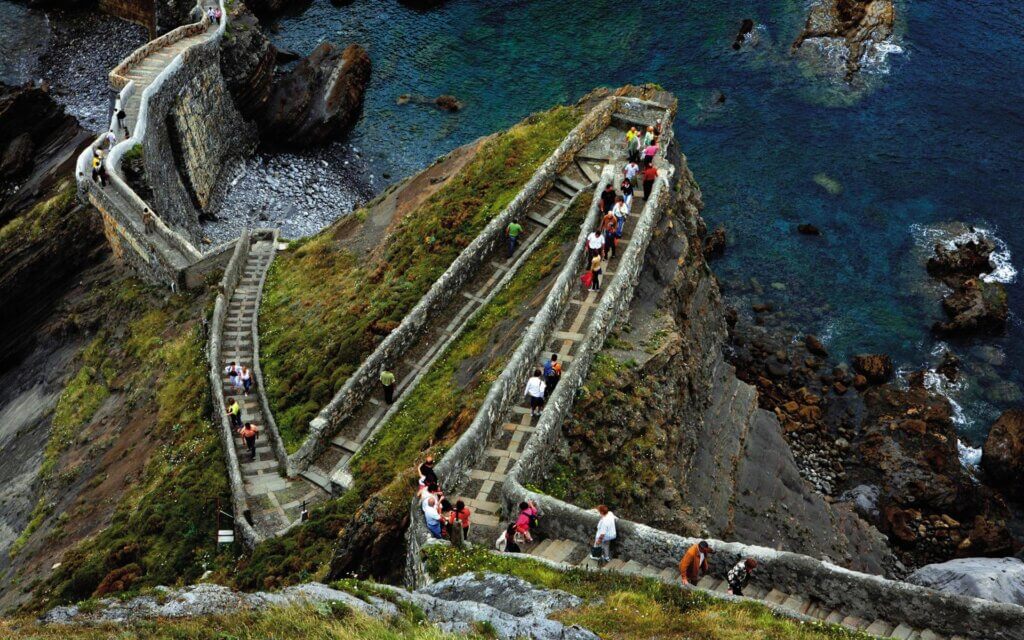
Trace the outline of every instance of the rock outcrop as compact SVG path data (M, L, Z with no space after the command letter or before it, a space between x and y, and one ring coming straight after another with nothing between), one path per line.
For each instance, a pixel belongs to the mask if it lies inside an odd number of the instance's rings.
M984 444L981 465L985 472L987 480L1010 497L1017 499L1024 499L1024 443L1024 408L1005 411L992 426Z
M229 91L239 111L248 119L258 119L265 109L270 96L277 55L277 51L261 30L258 19L246 5L239 1L234 3L229 10L230 29L226 32L221 45L221 69Z
M1024 561L1016 558L963 558L937 564L925 565L907 577L907 581L916 584L932 588L950 594L971 596L993 601L1024 606Z
M294 68L276 81L261 120L261 130L265 143L278 147L293 147L319 144L336 139L355 122L361 111L363 95L370 78L371 63L366 51L358 45L351 45L343 50L328 42L321 44Z
M1009 313L1007 294L1002 284L997 282L986 282L979 278L972 278L967 280L942 300L943 309L950 319L944 322L940 321L935 323L932 328L937 335L950 337L959 337L977 334L997 335L1005 331Z
M996 248L995 243L989 238L985 236L978 236L969 238L952 246L942 243L936 244L934 250L936 254L927 261L927 270L930 275L942 279L949 287L956 287L965 280L988 273L993 269L990 263L990 257Z
M847 48L846 63L846 78L849 82L860 69L863 57L869 46L882 42L892 35L895 18L894 0L826 0L811 4L805 27L792 45L794 51L800 48L809 39L830 38L842 43Z
M883 384L891 380L894 372L892 360L888 355L880 354L860 354L853 357L851 363L855 371L865 377L868 383L873 384Z
M158 588L156 594L141 596L126 600L114 598L101 599L85 609L75 605L54 608L40 618L41 622L63 624L88 624L106 622L134 623L152 619L198 617L262 610L268 607L310 603L338 603L375 618L394 618L400 615L398 603L415 606L438 628L448 633L463 634L478 631L480 623L486 623L493 637L508 640L527 637L539 640L598 640L596 634L576 626L568 626L545 617L550 613L581 604L581 599L564 592L538 589L522 580L505 575L488 573L482 575L466 574L436 583L427 589L414 592L380 585L375 588L391 592L387 598L370 595L360 597L315 582L287 588L279 592L243 593L218 585L202 584L176 589Z

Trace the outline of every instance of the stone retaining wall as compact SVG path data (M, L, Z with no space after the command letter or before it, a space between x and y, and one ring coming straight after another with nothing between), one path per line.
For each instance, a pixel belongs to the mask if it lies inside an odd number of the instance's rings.
M460 254L402 321L361 364L332 399L310 423L308 436L298 450L289 456L289 473L294 474L304 470L325 448L342 423L376 386L381 369L399 360L416 341L437 312L445 307L467 281L473 277L492 250L501 242L508 223L521 218L527 211L553 184L559 173L574 160L576 154L607 127L621 98L607 98L588 112L503 211L490 221L484 229Z
M210 323L207 355L209 366L209 380L212 392L212 401L220 437L224 451L232 497L235 529L245 545L252 548L263 539L249 522L250 510L245 491L241 469L234 443L234 436L228 417L222 409L225 405L221 375L221 348L228 303L240 279L251 244L250 230L244 229L239 237L230 260L225 268Z
M278 461L278 472L287 476L288 468L288 455L272 412L270 408L260 362L259 315L263 292L270 264L261 275L258 285L256 295L256 309L253 315L251 329L253 352L252 367L256 393L264 419L264 427L268 432L271 446ZM276 243L279 237L279 232L275 229L272 240Z

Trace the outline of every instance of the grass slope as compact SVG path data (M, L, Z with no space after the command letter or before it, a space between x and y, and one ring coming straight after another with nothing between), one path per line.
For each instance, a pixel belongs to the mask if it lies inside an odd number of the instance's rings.
M85 448L85 462L75 463L83 468L96 462L109 447L124 447L123 457L132 455L138 426L151 447L143 470L120 495L109 526L67 551L58 570L35 592L42 602L51 605L147 586L181 584L194 581L207 569L217 565L215 542L215 507L218 501L230 505L223 455L212 423L202 331L195 319L206 311L207 299L196 295L170 297L130 279L96 292L92 303L110 311L96 337L78 358L79 367L66 386L58 402L51 436L45 450L41 474L45 488L43 500L58 496L75 475L75 470L66 468L67 459ZM121 403L105 427L89 423L99 406L113 394ZM99 472L85 489L106 482L106 474ZM91 504L76 504L70 516L89 511Z
M261 361L271 405L287 449L294 452L305 436L309 422L385 335L394 329L433 283L488 222L503 209L582 117L579 108L560 107L532 117L486 142L472 161L413 212L405 216L382 244L367 257L358 259L328 230L274 261L270 270L260 311Z
M11 640L124 640L134 639L157 640L265 640L269 639L320 640L447 640L456 638L483 639L483 635L456 635L445 633L423 622L419 616L410 613L391 620L372 619L361 612L351 610L340 604L331 605L325 603L315 606L272 607L259 611L190 619L162 620L92 626L39 625L30 620L0 619L0 637Z
M440 456L471 423L489 387L512 353L506 350L487 361L484 369L467 380L463 378L465 361L484 356L492 346L507 337L509 320L530 297L537 294L538 285L564 264L589 205L583 197L564 216L544 241L527 260L505 288L471 319L465 331L434 364L395 415L361 451L352 464L354 488L337 500L332 500L312 511L309 522L286 535L261 544L244 563L234 581L239 588L274 588L310 579L323 579L338 534L369 497L375 495L381 504L398 519L407 511L414 481L414 465L427 449Z
M646 640L653 637L662 640L817 640L831 639L868 640L871 636L824 623L805 623L778 616L769 609L756 603L727 603L698 592L690 591L652 579L615 573L580 570L560 571L536 561L495 554L479 547L462 552L450 546L435 545L425 549L428 571L438 580L464 573L489 571L514 575L540 587L565 590L588 601L580 608L557 613L554 617L567 624L579 624L606 638L621 640Z

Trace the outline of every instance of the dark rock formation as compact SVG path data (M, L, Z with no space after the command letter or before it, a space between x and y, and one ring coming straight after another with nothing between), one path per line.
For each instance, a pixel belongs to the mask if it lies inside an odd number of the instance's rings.
M821 232L815 225L808 223L803 223L797 226L798 233L805 235L821 236Z
M405 532L409 524L409 500L386 497L380 493L370 497L345 526L340 533L330 567L330 578L337 579L356 576L362 578L372 577L378 580L399 579L403 576L405 565Z
M344 50L326 41L320 45L305 59L276 82L261 121L261 129L265 142L271 146L288 147L320 144L337 138L353 124L360 114L364 92L370 76L370 58L359 45L351 45Z
M740 28L732 45L733 50L739 50L741 47L746 36L753 31L755 24L752 19L747 18L742 21Z
M312 0L248 0L251 9L261 21L268 21L284 13L295 14L300 13L311 4Z
M433 98L418 94L402 94L397 98L396 103L400 105L411 104L418 105L433 106L445 111L453 112L461 110L463 105L456 97L446 94Z
M955 288L965 281L974 277L989 273L992 269L989 258L996 248L994 243L989 237L982 236L957 243L952 249L941 243L935 245L935 255L927 261L927 270L930 275L941 279L949 286Z
M435 8L441 5L445 0L399 0L400 4L418 10L427 10Z
M922 567L908 576L907 581L916 584L932 588L950 594L963 595L1011 604L1024 605L1024 561L1016 558L964 558Z
M879 354L860 354L853 357L851 363L855 371L863 375L869 384L883 384L891 380L893 373L893 364L889 355Z
M981 463L988 481L1009 496L1019 499L1024 499L1024 443L1024 409L1006 410L992 426L984 444Z
M276 50L261 30L256 16L241 2L236 2L230 12L231 29L227 31L221 45L221 68L229 91L239 111L248 119L257 119L265 109L270 96L277 54Z
M156 24L157 30L161 33L165 33L181 25L194 21L194 17L192 13L196 6L196 3L190 0L156 0L155 12L156 16Z
M828 356L828 352L817 336L811 335L810 334L805 336L804 343L808 351L813 355L824 358Z
M55 102L46 90L32 86L12 87L0 84L0 156L3 160L0 172L0 187L9 186L14 179L18 181L18 188L5 200L0 202L0 225L22 210L28 208L35 199L57 181L73 174L77 152L89 140L90 135L79 127L74 118L66 114L63 108Z
M727 244L726 232L724 226L719 226L716 230L704 238L703 245L704 256L709 259L719 257L724 254Z
M999 334L1004 332L1009 312L1006 291L1002 284L997 282L986 282L979 278L972 278L965 281L943 299L942 307L951 320L944 322L936 322L932 327L934 332L941 336L958 337L976 334Z
M437 97L434 101L437 107L443 110L451 112L460 111L463 105L455 96L445 94Z
M892 35L895 17L894 0L828 0L812 4L804 29L791 46L795 52L806 40L816 38L835 38L843 41L848 50L846 66L846 77L849 81L860 69L862 56L870 44L881 42Z
M943 354L941 362L936 370L950 381L954 381L958 378L960 363L960 359L950 351L946 350Z

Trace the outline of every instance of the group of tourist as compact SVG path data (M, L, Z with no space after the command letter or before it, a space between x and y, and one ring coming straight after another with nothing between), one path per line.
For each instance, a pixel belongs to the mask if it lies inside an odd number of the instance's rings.
M541 368L534 369L533 374L528 380L524 392L524 396L530 404L531 416L535 417L541 414L547 400L555 388L562 375L562 366L557 353L552 353L549 359L544 362Z
M470 529L471 511L461 499L452 504L440 488L434 468L434 457L428 455L419 467L418 490L417 495L424 517L424 521L433 538L449 540L457 546L461 546L463 542L468 539Z
M218 5L207 9L206 14L207 16L213 24L218 24L222 16L222 12Z
M241 414L241 406L234 397L227 399L225 408L232 428L243 440L249 452L251 461L256 459L256 442L258 430L250 421L243 424ZM239 365L235 361L231 361L225 368L224 372L235 392L247 396L252 388L253 380L251 370L247 367Z

